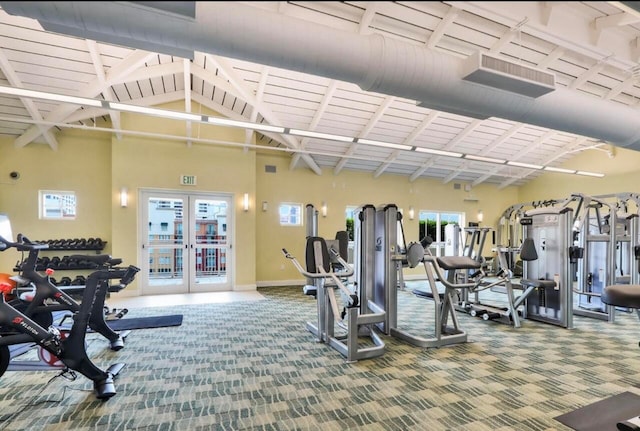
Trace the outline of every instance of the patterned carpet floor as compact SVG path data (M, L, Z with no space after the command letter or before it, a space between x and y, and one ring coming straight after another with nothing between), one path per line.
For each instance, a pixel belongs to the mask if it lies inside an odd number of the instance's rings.
M257 430L429 430L520 431L569 430L554 417L626 391L640 393L640 322L635 314L618 313L614 323L576 316L572 330L525 319L522 329L457 313L470 342L433 349L420 348L384 335L387 351L383 356L347 364L338 352L323 344L316 343L304 326L306 321L315 321L315 299L302 295L300 286L259 288L267 300L140 309L131 309L126 317L184 314L182 326L131 331L124 349L114 353L95 333L87 336L89 353L100 368L119 361L127 364L116 380L117 395L105 402L95 399L90 381L80 375L72 381L56 376L56 372L7 372L0 380L0 429L7 431L157 430L162 431ZM398 292L399 328L427 337L433 329L433 301L416 297L407 290Z

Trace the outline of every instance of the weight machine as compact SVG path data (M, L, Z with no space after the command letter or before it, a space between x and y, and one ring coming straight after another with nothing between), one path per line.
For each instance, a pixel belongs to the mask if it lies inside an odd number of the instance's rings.
M306 247L306 269L285 249L282 250L286 258L290 259L299 272L309 279L314 280L318 310L318 319L317 326L308 323L306 328L316 335L318 342L326 343L344 356L349 363L382 355L385 351L385 344L373 329L374 325L384 320L384 313L361 313L360 302L360 297L343 284L342 279L353 275L353 270L334 248L329 248L326 241L320 237L308 237ZM344 312L340 313L337 299L335 293L336 288L341 292L345 306ZM359 340L360 336L367 336L374 346L359 347ZM336 336L336 324L346 331L346 336ZM345 270L338 272L334 272L335 263ZM331 284L326 283L330 280Z
M608 285L636 284L638 280L638 215L637 210L638 196L633 194L615 194L590 197L590 205L584 209L585 215L578 240L584 251L584 258L579 262L577 276L577 287L574 291L578 297L574 314L609 321L615 320L615 308L602 302L601 297L604 288ZM629 212L629 201L635 202L636 212Z
M496 273L496 277L490 281L486 281L482 268L485 264L482 254L487 235L493 230L488 227L473 227L461 228L455 225L457 237L465 231L465 240L462 255L477 262L480 269L476 268L471 269L472 273L462 271L458 271L457 275L463 283L468 282L469 277L482 279L466 288L458 288L458 300L455 306L456 310L467 313L474 317L480 317L484 320L489 320L511 325L517 328L521 327L521 309L527 297L533 290L532 286L520 289L518 284L514 285L512 281L513 273L509 268L508 257L514 259L514 255L506 253L498 248L499 269ZM495 302L481 300L480 296L482 292L505 293L506 307L501 307ZM537 258L533 254L522 253L519 247L516 252L521 255L521 259L525 260ZM522 290L522 294L516 295L516 290ZM452 250L458 256L459 250ZM474 299L469 299L472 293ZM448 275L449 281L452 276Z
M524 215L525 211L533 209L553 207L562 201L555 200L543 200L516 204L512 205L506 209L500 217L496 232L496 242L498 255L504 257L504 261L500 263L500 269L510 271L514 277L522 277L522 262L518 258L523 240L523 229L520 220Z
M382 332L421 347L437 347L466 342L468 336L460 327L454 308L456 290L473 286L475 282L461 283L444 275L444 270L448 270L451 276L458 270L480 269L479 263L465 256L443 257L435 257L425 253L428 242L408 244L405 253L399 253L397 235L402 218L395 204L388 204L377 208L371 205L365 206L358 211L358 222L356 226L355 251L359 257L354 262L356 274L356 283L366 283L367 288L363 290L372 309L385 315L384 321L376 325ZM428 279L431 292L421 292L420 296L427 296L435 302L434 313L435 327L433 336L427 337L412 334L398 327L398 314L397 261L405 259L411 268L423 263ZM438 289L437 280L445 286L445 292L441 294ZM452 325L447 322L450 316Z
M284 248L283 253L307 280L302 293L316 297L317 317L316 322L306 322L306 329L314 335L317 341L325 343L337 350L350 362L375 357L384 353L385 346L381 339L370 329L371 321L379 322L384 316L370 312L366 302L360 300L362 287L356 283L349 284L347 280L353 275L353 270L348 263L348 232L338 231L334 240L327 240L318 236L318 212L311 203L305 206L306 235L305 268ZM373 343L373 347L358 347L358 336L368 336ZM345 310L340 313L335 290L339 290ZM336 334L336 327L346 331L346 336Z
M524 235L525 241L529 240L528 246L537 258L523 263L523 277L520 282L523 287L530 290L526 302L524 317L528 319L549 323L569 329L573 329L573 275L570 267L580 256L580 248L573 248L573 234L572 227L574 223L573 215L574 211L567 203L558 207L542 207L525 211L519 223L524 227Z

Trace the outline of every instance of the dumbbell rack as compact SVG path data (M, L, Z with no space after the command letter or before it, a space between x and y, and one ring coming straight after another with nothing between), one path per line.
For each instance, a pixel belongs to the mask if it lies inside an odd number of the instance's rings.
M105 247L107 242L99 238L77 239L54 239L38 241L33 241L39 243L48 244L49 248L41 250L41 253L46 252L54 252L93 251L97 254L101 252ZM69 256L76 253L70 253L70 255L47 257L48 256L39 257L36 267L36 271L44 271L48 269L66 271L92 270L96 268L95 263L80 259L73 259ZM67 276L57 280L50 276L50 281L57 286L84 285L87 279L82 275L77 275L74 280ZM22 270L21 266L23 262L17 261L14 271L19 272Z

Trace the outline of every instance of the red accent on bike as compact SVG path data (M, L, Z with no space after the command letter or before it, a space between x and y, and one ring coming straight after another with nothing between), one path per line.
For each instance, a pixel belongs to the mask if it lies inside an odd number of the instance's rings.
M0 282L0 293L8 294L11 293L14 288L14 286L9 283L5 282Z

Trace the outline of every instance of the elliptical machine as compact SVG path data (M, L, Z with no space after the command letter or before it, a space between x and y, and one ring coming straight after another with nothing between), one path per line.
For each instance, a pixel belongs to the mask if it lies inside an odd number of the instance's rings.
M73 324L67 336L63 337L58 329L53 326L44 327L35 320L5 301L4 296L0 294L0 377L8 369L11 359L10 345L29 343L34 343L60 360L66 368L79 372L92 381L97 398L103 400L110 398L116 394L114 379L126 364L121 363L113 364L106 370L99 369L87 355L85 343L87 328L92 319L92 313L96 310L95 303L103 302L109 280L120 279L118 284L120 291L132 282L140 269L132 265L125 268L115 267L122 261L106 255L98 255L92 258L102 268L91 273L87 278L87 283L83 292L81 304L73 316ZM18 242L10 242L0 235L0 252L12 247L20 251L28 251L47 248L48 244L34 244L18 234ZM98 299L98 294L104 296Z

